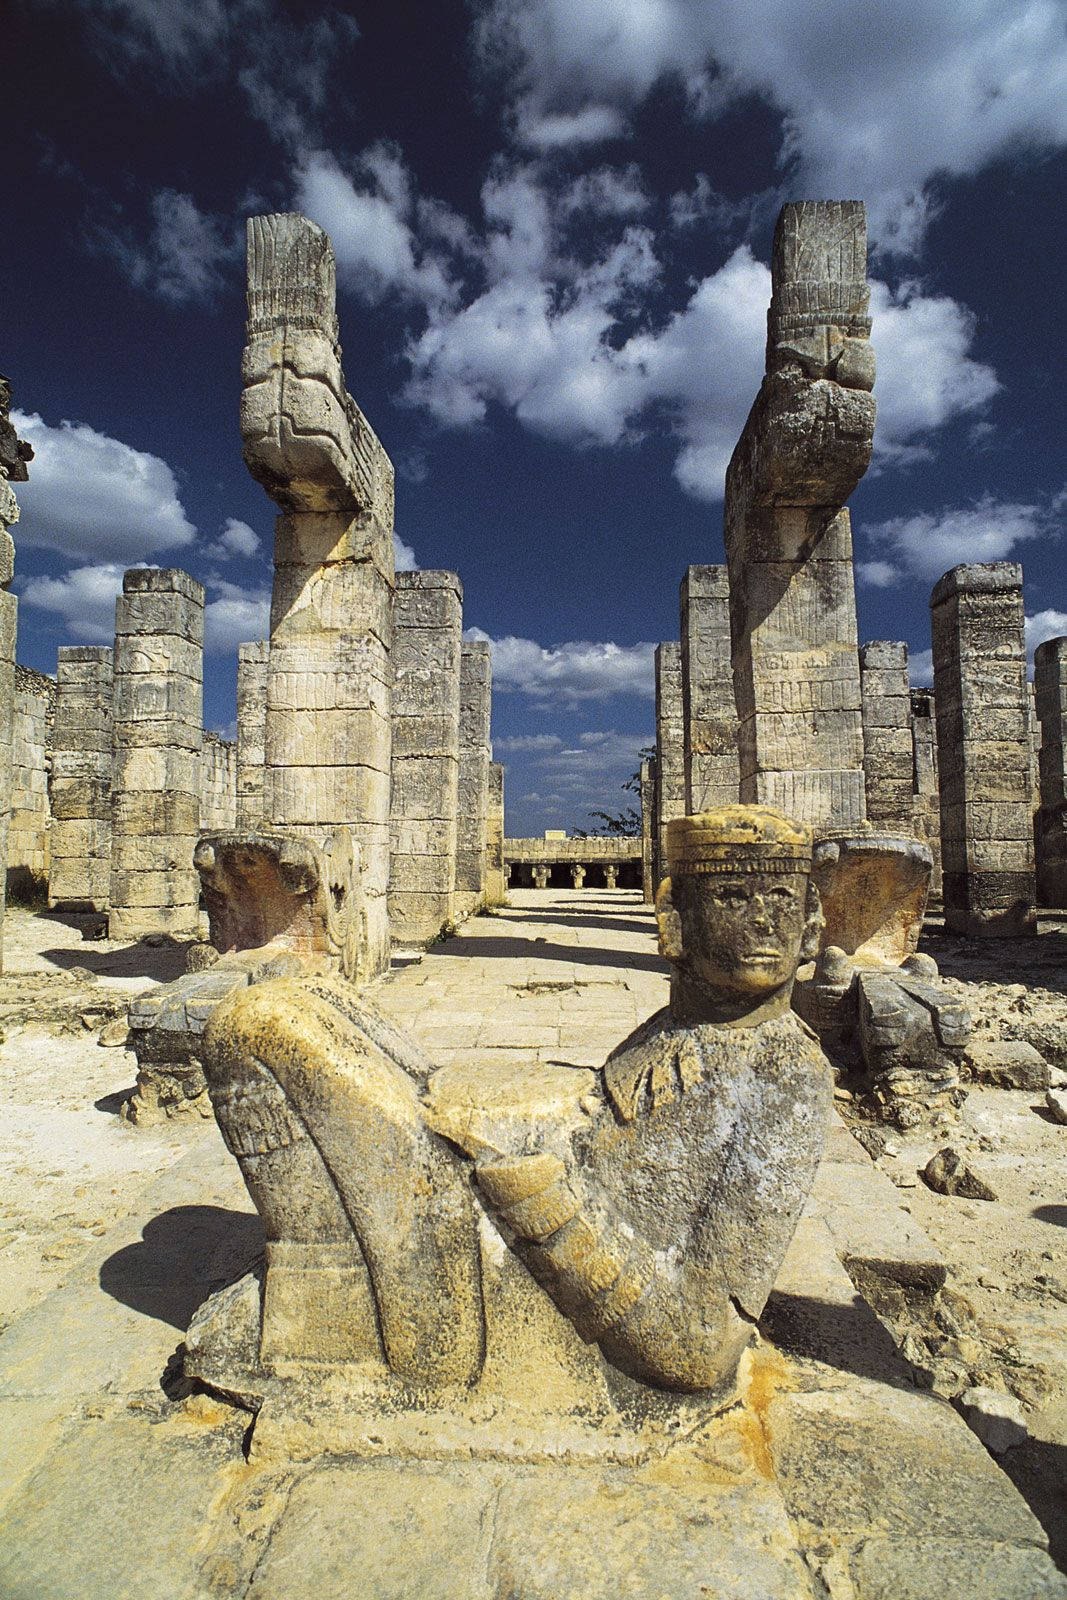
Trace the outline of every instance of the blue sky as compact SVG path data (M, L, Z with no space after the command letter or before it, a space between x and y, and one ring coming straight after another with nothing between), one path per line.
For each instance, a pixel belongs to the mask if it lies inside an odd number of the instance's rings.
M677 634L678 582L687 563L722 561L722 472L761 379L772 221L787 198L864 198L869 208L879 416L874 466L852 500L861 638L906 638L917 682L929 675L929 589L958 560L1022 559L1031 644L1066 630L1063 264L1067 243L1067 14L1041 0L441 0L431 6L283 4L278 0L19 0L6 27L3 367L36 452L17 530L21 661L52 672L59 643L108 639L122 568L142 561L186 566L208 589L205 722L225 731L233 724L236 644L265 634L273 508L242 465L236 420L243 325L243 218L254 210L303 209L333 235L347 381L398 466L397 533L405 560L461 573L467 626L494 641L494 749L508 767L508 832L581 825L589 808L614 809L652 727L652 648Z

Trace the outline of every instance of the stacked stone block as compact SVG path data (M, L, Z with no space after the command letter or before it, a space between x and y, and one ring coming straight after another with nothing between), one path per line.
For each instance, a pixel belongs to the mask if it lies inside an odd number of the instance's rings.
M1036 821L1036 854L1038 903L1059 908L1067 907L1067 638L1059 637L1039 645L1034 656L1034 683L1037 715L1040 725L1039 771L1040 806Z
M933 861L930 891L930 898L940 900L942 892L940 830L940 809L937 756L936 722L933 690L928 688L910 689L913 778L913 815L915 832L930 848Z
M70 909L107 910L110 898L113 659L111 646L63 646L58 652L56 709L52 761L51 802L53 816L49 873L49 905Z
M200 826L202 831L232 831L236 825L236 744L208 731L204 731L201 755L201 799Z
M723 530L729 567L735 700L739 722L740 799L768 804L816 827L851 827L865 821L863 732L850 521L845 502L870 464L875 418L864 207L856 202L809 202L783 207L775 232L765 378L727 470Z
M866 805L868 821L888 831L912 832L914 816L913 785L913 742L907 645L902 642L876 641L865 644L860 651Z
M19 440L9 419L11 392L9 381L0 376L0 864L7 861L8 827L11 803L12 758L17 620L17 599L9 590L13 579L15 548L9 529L18 521L19 509L11 484L28 479L27 463L33 456L32 448L24 441ZM6 902L6 872L0 872L0 972L3 968L3 921Z
M198 928L199 881L192 857L200 827L204 590L190 575L175 569L134 568L124 574L123 591L117 600L113 690L114 725L109 935L116 939L134 939L154 932L194 938Z
M484 902L486 894L487 852L487 823L489 792L491 696L491 661L489 644L483 641L470 641L462 644L460 688L460 723L457 846L454 903L454 920L468 915Z
M504 865L505 816L504 811L504 768L500 763L491 762L489 772L489 790L487 824L487 860L486 903L492 907L504 903L506 887Z
M237 677L236 803L236 826L249 830L263 825L264 817L264 764L269 643L265 641L243 643L238 648Z
M1023 625L1022 568L1014 562L958 566L943 576L933 590L931 600L941 822L943 893L946 927L953 932L981 936L1024 934L1035 932L1035 888L1027 677Z
M682 580L680 598L685 810L690 814L737 801L739 788L736 712L731 659L729 580L726 566L689 566Z
M15 668L15 694L12 724L11 808L7 849L7 885L9 893L34 894L46 886L48 877L51 816L49 797L49 773L56 693L55 680L18 664Z
M640 770L642 896L644 903L651 903L654 898L653 864L654 858L655 758L642 759Z
M391 832L391 872L388 903L393 942L422 943L434 938L452 917L457 853L462 633L462 585L453 572L427 570L398 573L394 614Z
M654 891L667 872L666 832L668 822L686 813L681 647L677 641L658 644L655 653L655 704L656 728L655 794L656 834L654 844Z

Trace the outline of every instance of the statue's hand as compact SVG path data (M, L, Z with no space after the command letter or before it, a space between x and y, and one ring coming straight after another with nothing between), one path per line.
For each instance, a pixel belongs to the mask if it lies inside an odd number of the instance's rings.
M525 1240L538 1241L548 1238L578 1213L581 1202L569 1182L565 1165L558 1156L545 1152L478 1161L475 1168L478 1184L489 1205L516 1234Z

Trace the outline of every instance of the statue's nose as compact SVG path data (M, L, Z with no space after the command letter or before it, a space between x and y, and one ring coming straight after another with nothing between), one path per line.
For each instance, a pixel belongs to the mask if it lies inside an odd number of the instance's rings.
M757 893L750 901L751 914L751 922L763 928L769 928L770 920L768 908L763 896Z

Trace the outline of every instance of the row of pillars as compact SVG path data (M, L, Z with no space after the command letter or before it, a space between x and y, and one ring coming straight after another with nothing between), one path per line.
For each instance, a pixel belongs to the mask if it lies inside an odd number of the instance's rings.
M1035 652L1033 703L1027 681L1021 567L1013 562L959 566L940 579L931 596L934 690L910 689L906 645L876 640L859 650L866 818L874 827L928 839L938 864L947 928L964 934L1021 934L1033 930L1036 903L1067 906L1067 639L1051 640ZM646 893L664 876L666 824L675 816L738 800L742 789L730 648L729 588L726 568L690 567L681 592L681 642L660 644L656 653L657 754L642 770ZM1037 777L1040 806L1035 806L1034 753L1039 748Z
M349 676L334 677L303 654L297 671L284 648L274 660L266 642L245 643L238 652L236 793L238 828L263 827L272 802L288 801L288 828L322 829L331 825L333 808L373 801L359 787L376 787L384 758L387 814L385 875L392 940L419 943L489 899L503 899L503 773L489 758L491 675L487 644L462 641L462 588L454 573L418 572L397 574L393 643L394 696L387 724L389 755L369 765L365 747L347 749L353 735L343 715L330 719L331 746L321 783L309 759L322 740L298 732L297 703L328 699L342 713L346 699L374 706L365 663L348 661ZM150 932L195 935L200 888L191 857L199 829L199 756L202 738L204 589L183 571L133 568L117 601L115 646L60 648L53 764L50 903L109 910L111 937L136 938ZM267 713L272 694L277 708L270 738ZM351 780L358 792L333 793Z

